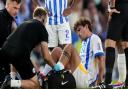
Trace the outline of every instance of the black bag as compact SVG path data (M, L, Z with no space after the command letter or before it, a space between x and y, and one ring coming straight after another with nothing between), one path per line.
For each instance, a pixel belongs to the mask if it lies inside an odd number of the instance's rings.
M43 89L76 89L76 84L75 79L72 74L68 71L62 70L57 72L53 70L47 75L47 79L44 79L43 84Z

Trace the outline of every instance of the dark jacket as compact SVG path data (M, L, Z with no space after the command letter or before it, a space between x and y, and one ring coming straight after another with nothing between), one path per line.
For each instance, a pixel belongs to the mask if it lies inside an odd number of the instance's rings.
M8 13L6 9L2 9L4 10L0 10L0 48L1 48L6 39L9 35L11 32L12 21L14 21L13 17Z

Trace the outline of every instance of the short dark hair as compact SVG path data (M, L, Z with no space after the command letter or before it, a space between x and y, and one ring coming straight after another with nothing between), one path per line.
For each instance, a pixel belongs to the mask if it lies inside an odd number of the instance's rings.
M47 11L42 7L38 7L34 10L33 17L39 17L45 15L47 15Z
M89 30L92 32L92 26L91 21L83 17L81 17L74 25L74 31L76 31L78 27L78 26L82 26L85 27L83 26L88 25Z
M18 3L18 4L22 2L24 0L6 0L6 2L11 1L13 2L14 1Z

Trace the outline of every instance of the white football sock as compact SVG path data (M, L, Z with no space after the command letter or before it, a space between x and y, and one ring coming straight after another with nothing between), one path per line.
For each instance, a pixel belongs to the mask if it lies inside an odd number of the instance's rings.
M11 87L21 87L21 80L11 80Z
M117 62L118 66L119 76L119 80L120 82L124 82L126 78L126 65L125 54L118 54Z

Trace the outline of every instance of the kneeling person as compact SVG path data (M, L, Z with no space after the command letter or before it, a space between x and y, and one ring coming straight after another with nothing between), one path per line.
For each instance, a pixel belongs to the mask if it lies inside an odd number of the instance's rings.
M45 9L40 7L39 7L35 9L33 16L34 19L27 21L22 24L17 28L16 32L15 32L9 36L7 40L4 44L1 50L1 54L0 55L2 60L0 61L1 65L6 66L10 64L12 64L16 69L19 73L21 77L24 80L11 80L11 87L20 87L24 89L40 89L38 80L36 75L34 71L33 73L33 66L30 60L30 54L32 50L36 45L41 44L41 50L43 57L48 63L48 64L52 66L52 67L55 66L55 62L52 59L51 55L49 54L48 45L48 34L44 25L45 25L47 17L47 13ZM5 70L8 70L8 74L10 72L8 67L8 69Z

